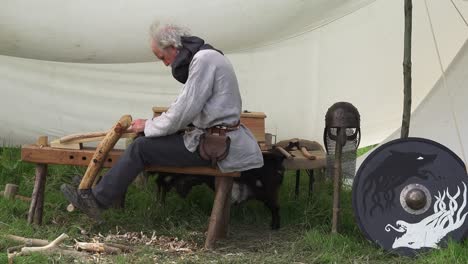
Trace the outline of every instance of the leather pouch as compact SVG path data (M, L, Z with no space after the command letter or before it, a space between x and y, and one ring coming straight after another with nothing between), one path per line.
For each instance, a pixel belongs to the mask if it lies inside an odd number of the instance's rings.
M199 148L199 153L202 159L211 161L211 166L216 167L218 161L220 161L226 158L229 152L230 145L231 139L223 133L225 135L219 134L213 134L208 131L204 133L206 134L201 135L200 139Z

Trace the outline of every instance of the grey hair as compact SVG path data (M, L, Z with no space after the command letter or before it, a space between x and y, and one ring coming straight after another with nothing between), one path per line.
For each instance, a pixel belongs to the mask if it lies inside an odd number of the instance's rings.
M165 48L171 46L178 48L182 47L181 37L186 36L190 36L190 32L188 28L172 24L160 25L159 22L154 22L150 27L150 35L153 40L157 43L160 48Z

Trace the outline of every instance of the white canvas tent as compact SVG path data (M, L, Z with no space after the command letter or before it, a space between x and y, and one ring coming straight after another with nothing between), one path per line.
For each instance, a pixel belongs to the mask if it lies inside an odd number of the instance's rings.
M428 138L441 143L447 146L466 162L468 141L468 108L465 101L468 97L468 42L467 40L461 49L450 65L432 89L412 114L411 131L411 135L419 137ZM400 137L400 129L397 129L394 133L384 140L383 143Z
M244 109L265 112L267 116L267 131L277 135L279 139L298 137L321 141L325 111L336 101L349 101L359 109L362 119L362 146L380 142L401 125L403 94L402 62L403 58L403 1L367 0L292 0L154 1L78 1L72 2L55 0L35 1L20 0L3 3L0 12L0 122L0 137L7 144L31 143L40 135L48 135L52 138L78 132L87 132L107 129L123 114L130 114L134 117L151 117L151 106L167 106L182 88L170 75L170 70L152 56L148 46L148 26L153 20L182 24L190 27L192 31L226 53L236 69L243 98ZM467 93L466 62L458 55L455 63L451 64L457 53L463 54L468 36L468 2L461 0L417 0L413 4L413 109L417 109L411 128L411 136L422 136L434 139L448 146L462 155L466 141L455 139L467 132L468 111L461 97ZM434 112L452 123L448 126L438 125L432 118ZM445 70L445 86L439 80ZM448 88L452 95L447 97L442 93ZM449 81L452 75L462 76Z

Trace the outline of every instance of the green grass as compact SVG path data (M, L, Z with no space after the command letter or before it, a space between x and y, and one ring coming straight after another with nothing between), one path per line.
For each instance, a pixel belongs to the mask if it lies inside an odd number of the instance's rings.
M75 239L81 241L89 241L98 234L104 235L129 232L141 232L149 237L153 232L158 236L176 237L195 245L193 254L168 252L157 246L138 244L133 245L135 249L132 253L115 256L102 256L98 259L89 259L90 263L290 263L468 263L468 243L450 243L446 249L436 250L413 259L392 255L378 248L364 238L355 223L351 203L351 190L344 190L342 196L342 213L340 234L330 235L332 192L331 181L318 174L313 194L308 196L308 177L302 176L301 181L300 196L295 198L294 189L295 179L294 172L288 172L284 180L280 195L281 207L281 228L278 232L269 230L270 213L259 201L250 201L240 206L232 206L229 238L219 242L216 251L201 250L212 204L213 192L206 187L200 186L195 188L186 199L182 199L174 193L169 193L164 207L156 202L155 183L153 178L142 188L131 185L126 198L126 209L109 209L104 216L106 223L98 226L78 212L68 213L65 210L67 203L58 189L62 183L70 181L73 174L83 174L84 168L68 166L49 166L49 175L47 179L44 224L40 226L29 226L26 220L29 207L28 202L0 199L0 263L7 263L6 249L17 244L4 238L5 233L26 237L53 240L62 233L66 233L71 237L64 244L73 245ZM20 195L31 196L34 178L34 165L19 162L19 148L1 148L0 153L0 190L7 183L17 183L20 187ZM45 256L37 254L29 256L20 256L15 258L15 263L72 263L73 259L63 256Z
M357 155L358 157L363 155L377 146L377 144L373 144L375 145L370 145L365 147L359 148L357 151Z

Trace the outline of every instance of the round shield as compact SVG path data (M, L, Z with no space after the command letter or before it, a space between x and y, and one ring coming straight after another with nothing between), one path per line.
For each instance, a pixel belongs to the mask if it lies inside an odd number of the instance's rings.
M468 233L468 198L468 178L464 162L453 152L439 143L424 138L409 138L395 140L387 143L374 150L365 160L360 167L355 178L352 191L353 207L356 219L360 229L366 237L386 250L402 255L412 256L430 249L444 247L449 238L455 241L461 241Z

